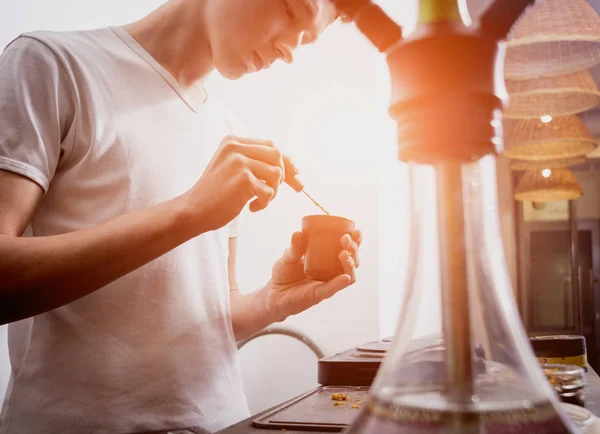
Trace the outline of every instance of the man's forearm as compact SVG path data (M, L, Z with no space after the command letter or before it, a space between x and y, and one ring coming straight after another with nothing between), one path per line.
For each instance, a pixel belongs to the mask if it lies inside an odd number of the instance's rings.
M266 286L258 290L248 294L243 294L236 290L230 291L230 299L232 320L232 324L236 340L239 341L249 337L275 322L282 321L284 318L277 318L267 310L267 298L270 291L270 281Z
M0 235L0 324L14 321L51 310L82 297L98 289L166 253L202 231L190 224L182 197L167 202L128 214L92 228L56 236L23 238L14 236Z

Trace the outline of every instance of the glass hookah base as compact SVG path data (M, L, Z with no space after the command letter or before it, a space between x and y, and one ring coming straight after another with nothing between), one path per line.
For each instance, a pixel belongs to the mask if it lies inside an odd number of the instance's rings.
M504 408L500 410L487 409L483 411L464 411L440 410L407 406L380 401L373 396L352 425L344 434L433 434L437 433L452 434L568 434L572 433L563 423L550 402L539 403L526 408L522 407L511 409Z

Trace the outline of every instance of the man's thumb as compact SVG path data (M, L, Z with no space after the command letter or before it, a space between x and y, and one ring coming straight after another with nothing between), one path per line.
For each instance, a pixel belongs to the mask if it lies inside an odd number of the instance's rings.
M289 263L296 263L301 261L306 251L306 236L301 232L295 232L292 236L291 240L291 244L289 248L285 250L283 257L283 261Z

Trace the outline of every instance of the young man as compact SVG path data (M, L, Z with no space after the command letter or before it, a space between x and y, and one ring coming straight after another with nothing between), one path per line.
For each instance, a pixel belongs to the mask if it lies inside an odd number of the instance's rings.
M267 67L278 58L290 63L298 44L312 42L336 15L330 0L173 0L143 19L128 26L69 33L36 32L19 37L6 48L0 60L0 323L22 320L8 326L12 376L2 411L0 434L63 433L125 433L198 427L212 432L248 416L236 351L236 341L334 295L354 281L360 232L342 237L339 257L346 273L322 284L305 277L302 262L305 240L302 233L293 234L291 245L273 267L271 280L260 290L245 296L236 289L235 274L235 219L248 202L251 212L266 208L282 182L283 156L270 142L236 136L232 119L213 97L206 94L202 83L214 68L231 80ZM29 225L33 236L20 237Z

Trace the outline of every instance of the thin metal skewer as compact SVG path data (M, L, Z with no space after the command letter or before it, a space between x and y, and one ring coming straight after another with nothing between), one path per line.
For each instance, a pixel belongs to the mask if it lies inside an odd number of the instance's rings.
M318 207L326 214L329 215L331 214L326 210L312 197L303 189L302 192Z

